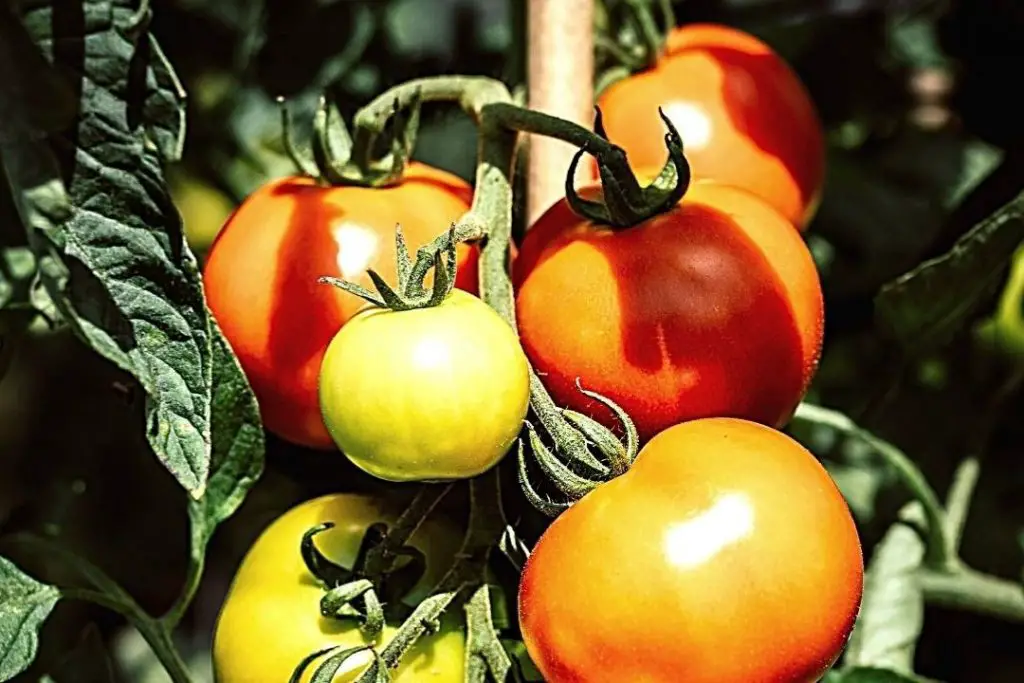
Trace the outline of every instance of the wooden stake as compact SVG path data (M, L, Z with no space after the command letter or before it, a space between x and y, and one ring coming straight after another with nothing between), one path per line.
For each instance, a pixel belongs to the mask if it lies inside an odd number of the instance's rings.
M592 128L593 118L593 40L594 0L528 0L528 101L531 108ZM530 224L564 194L565 177L575 148L567 143L539 136L529 136L528 220Z

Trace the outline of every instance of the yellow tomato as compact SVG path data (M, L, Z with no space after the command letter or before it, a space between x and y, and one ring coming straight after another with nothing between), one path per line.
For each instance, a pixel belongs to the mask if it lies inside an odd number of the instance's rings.
M980 342L1010 357L1024 360L1024 244L1015 251L1008 279L1003 290L995 313L976 327L976 334Z
M380 478L391 481L462 479L478 475L496 464L510 448L521 429L529 403L529 368L515 331L478 297L455 289L439 306L400 311L370 307L351 320L337 333L327 350L321 367L319 393L324 422L338 447L360 468Z
M180 212L187 242L194 252L201 254L208 250L227 219L236 207L230 197L192 173L178 168L168 169L167 176L172 200Z
M374 643L364 636L355 622L335 620L320 616L319 605L325 589L308 571L298 550L305 531L324 522L334 522L336 526L315 536L315 544L322 554L335 563L350 568L356 557L365 530L376 521L393 522L400 512L381 499L353 494L335 494L307 501L291 509L272 523L250 548L234 579L218 619L213 642L214 667L217 683L285 683L305 656L330 646L357 647ZM463 681L465 639L456 614L445 615L440 632L422 637L403 659L392 680L396 683L453 683ZM461 542L461 534L443 522L430 517L410 539L410 544L423 552L427 561L424 575L404 600L415 606L442 577ZM346 683L356 680L373 657L368 651L347 660L333 683ZM393 636L398 624L388 624L376 643L379 652ZM301 681L308 683L320 659L306 670Z

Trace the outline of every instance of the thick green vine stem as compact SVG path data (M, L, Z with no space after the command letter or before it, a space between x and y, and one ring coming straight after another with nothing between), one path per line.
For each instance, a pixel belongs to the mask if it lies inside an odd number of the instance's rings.
M956 568L958 561L947 534L946 513L938 496L916 464L896 446L877 437L860 427L844 414L819 406L807 403L800 403L792 420L828 426L837 431L854 437L872 447L894 471L913 497L921 503L926 521L926 549L925 564L929 567L942 570Z
M396 311L404 311L438 306L448 297L454 286L457 267L456 249L457 231L454 225L442 237L442 244L434 251L420 249L415 265L411 259L400 226L396 227L396 241L398 288L392 288L373 268L366 271L376 289L376 293L352 282L329 276L319 278L320 284L330 284L359 297L375 306ZM434 270L434 278L431 290L427 290L424 285L425 278L432 265Z
M828 427L866 442L891 466L905 486L920 504L926 521L924 532L926 552L922 566L915 574L926 600L932 604L979 613L1024 624L1024 592L1018 582L980 572L966 565L958 555L959 528L963 523L961 517L973 483L954 481L949 498L949 508L944 508L937 495L915 463L898 448L861 428L844 414L819 406L803 403L797 409L794 420ZM959 469L956 479L974 477L973 466Z
M115 581L101 569L87 560L52 540L31 534L19 533L2 539L5 543L58 562L71 571L89 587L61 586L61 597L67 600L83 600L108 609L121 615L136 628L152 649L173 683L193 683L191 675L174 644L170 628L162 621L150 615Z
M457 240L483 240L479 285L482 299L498 312L511 327L516 327L512 286L507 270L512 228L512 171L518 132L546 135L584 148L615 176L626 192L639 196L643 191L630 168L624 151L601 136L573 123L515 105L506 85L490 78L470 76L447 76L419 79L390 89L358 112L353 119L355 139L371 138L383 131L395 110L417 102L456 101L477 122L480 133L474 198L470 209L454 227ZM543 437L533 442L543 446L542 459L552 452L570 471L598 483L611 477L635 456L635 444L621 442L615 432L593 421L584 423L566 415L555 405L539 378L531 368L531 412ZM551 514L565 507L541 497L524 474L521 478L524 492L534 506ZM670 158L662 175L677 178L677 163ZM630 435L633 425L624 423L622 432Z

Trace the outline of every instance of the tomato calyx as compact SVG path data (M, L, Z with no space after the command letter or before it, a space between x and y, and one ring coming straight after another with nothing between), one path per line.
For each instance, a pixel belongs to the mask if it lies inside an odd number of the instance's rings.
M289 679L289 683L299 683L302 679L304 673L316 660L322 657L327 657L314 672L313 680L320 681L324 680L329 681L333 680L346 661L359 654L368 650L373 653L375 663L380 663L380 656L373 647L365 646L352 647L338 646L331 646L311 653L301 661ZM378 670L384 667L378 666Z
M414 148L420 120L421 98L417 92L406 102L395 101L390 119L388 152L379 158L374 156L378 141L378 132L357 127L355 137L351 135L335 103L321 95L313 120L313 132L310 151L312 162L293 143L291 115L282 96L277 100L281 110L282 139L286 152L300 174L317 179L320 183L338 186L381 187L395 184L401 180Z
M567 435L560 433L552 434L553 450L541 437L531 423L526 423L526 439L520 438L518 445L518 475L524 495L532 506L544 514L555 517L602 483L626 473L636 457L639 449L639 439L636 427L626 412L611 399L583 388L577 379L577 388L586 396L609 408L619 421L624 435L622 440L610 429L586 415L567 409L555 408L555 412L562 418L571 432L581 435L588 446L594 448L602 458L592 464L573 458L572 453L559 442ZM529 465L526 452L527 442L533 455L533 460L547 481L562 496L562 500L554 500L538 491L530 480Z
M415 263L411 258L400 226L396 226L396 242L398 287L393 289L374 269L368 269L367 274L377 291L372 291L356 283L329 276L319 277L320 284L330 284L359 297L376 307L397 311L404 311L438 306L451 294L456 280L457 266L456 246L458 242L456 229L454 225L442 237L442 245L438 248L434 245L419 249ZM431 290L427 290L424 284L426 276L433 267L434 274Z
M331 619L342 620L354 619L360 623L360 628L368 637L375 638L382 632L387 617L401 618L405 609L402 600L423 576L426 569L426 561L421 551L410 545L402 545L393 552L396 558L406 558L407 562L371 579L368 560L373 552L387 538L387 526L382 523L372 524L365 532L353 567L348 569L331 561L318 550L314 542L315 536L335 527L334 522L325 522L306 530L300 542L300 553L307 569L326 589L319 606L321 616Z
M632 171L625 172L617 165L612 165L600 156L596 156L601 180L602 194L601 201L585 199L575 189L575 180L577 168L587 148L583 147L574 155L566 177L565 188L567 202L575 213L589 220L617 228L627 228L643 222L674 207L686 193L691 177L690 167L684 155L682 139L672 122L659 106L659 115L666 126L665 142L669 158L656 179L643 188ZM595 131L602 139L608 139L602 120L600 109L596 109Z

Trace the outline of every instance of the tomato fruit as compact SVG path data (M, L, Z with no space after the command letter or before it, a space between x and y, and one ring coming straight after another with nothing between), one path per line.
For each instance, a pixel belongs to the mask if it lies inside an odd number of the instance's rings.
M650 683L789 683L817 681L839 656L853 627L863 591L863 557L857 530L843 497L819 462L791 437L756 423L730 418L709 418L671 427L646 444L628 473L601 485L559 516L543 534L525 565L519 593L519 619L527 649L548 683L635 681Z
M992 315L979 322L974 329L975 338L983 347L1019 362L1024 359L1024 246L1019 246L1015 252L1007 280L1001 293L996 309Z
M366 270L372 268L395 285L395 226L400 225L412 252L444 232L468 209L472 193L468 185L458 177L421 164L411 164L401 182L391 188L325 187L308 178L291 177L273 181L250 196L231 217L210 249L204 271L205 290L211 311L239 359L257 397L266 429L285 439L304 446L326 449L334 447L320 414L317 393L317 380L324 351L340 327L364 306L362 299L317 281L320 276L331 276L371 286ZM476 248L459 244L459 272L457 286L476 292Z
M496 312L475 296L455 289L437 306L400 311L371 307L348 322L329 345L321 369L320 398L325 422L338 447L360 468L380 478L393 481L440 480L472 477L490 468L504 456L520 432L529 404L529 366L515 332Z
M673 424L702 417L721 416L741 417L775 426L786 422L801 399L817 367L823 332L822 290L812 256L800 236L785 219L759 198L736 188L705 182L692 185L680 204L633 227L618 230L579 218L563 199L546 212L527 233L515 264L518 321L523 347L557 402L615 426L611 413L579 392L576 382L617 402L632 416L644 441ZM595 185L580 190L592 198L600 193Z
M318 606L325 591L304 565L298 548L305 531L323 522L333 521L337 526L314 537L319 551L337 565L352 567L366 528L378 521L393 523L401 511L382 499L352 494L334 494L303 502L276 519L252 545L237 571L218 618L213 641L213 661L218 683L262 683L266 681L287 681L301 660L316 650L332 646L355 647L373 643L362 634L357 623L322 617ZM457 682L463 681L464 636L455 619L446 616L438 633L422 637L402 661L393 679L397 683L413 683L421 681ZM425 553L426 569L419 583L409 593L404 602L414 607L445 574L448 562L461 545L461 534L438 518L430 517L410 539L410 544ZM335 681L343 683L354 681L370 661L370 653L361 653L347 661ZM389 623L379 639L381 647L393 637L398 625ZM315 665L307 669L302 681L309 683Z
M606 89L597 100L610 141L624 148L634 168L657 168L666 162L665 129L657 110L661 106L683 137L685 152L695 178L709 179L743 188L765 199L802 231L816 210L824 179L825 150L821 122L807 91L785 61L760 40L744 32L720 25L694 24L670 31L664 53L654 68L629 76Z

